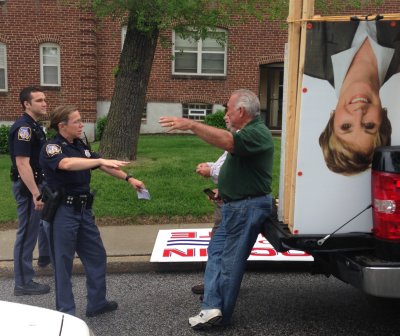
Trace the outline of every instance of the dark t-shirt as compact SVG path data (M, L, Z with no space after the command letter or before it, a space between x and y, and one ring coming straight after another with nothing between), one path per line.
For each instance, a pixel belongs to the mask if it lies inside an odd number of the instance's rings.
M222 199L229 200L239 200L247 197L265 195L271 192L273 155L274 147L271 132L258 116L238 132L233 134L234 144L234 152L228 154L219 174L218 181L219 194Z

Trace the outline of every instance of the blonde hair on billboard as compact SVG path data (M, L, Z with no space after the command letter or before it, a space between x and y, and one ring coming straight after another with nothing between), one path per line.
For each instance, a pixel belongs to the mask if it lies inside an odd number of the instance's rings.
M382 122L380 127L374 140L373 146L366 151L352 146L336 136L333 125L334 121L335 111L332 111L330 118L325 128L319 138L319 142L328 169L336 173L348 176L357 174L366 170L370 167L375 149L380 146L388 146L391 142L391 134L392 130L390 121L387 116L387 111L384 107L382 110Z

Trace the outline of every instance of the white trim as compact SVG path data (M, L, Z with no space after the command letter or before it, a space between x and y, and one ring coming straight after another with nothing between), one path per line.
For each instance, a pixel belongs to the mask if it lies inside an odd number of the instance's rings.
M206 76L226 76L227 72L227 39L224 45L223 51L203 51L203 40L197 41L197 51L183 51L175 48L176 34L173 30L173 37L172 60L172 74L177 75L186 75L191 76L189 75ZM213 54L224 55L224 66L223 73L202 73L202 54ZM196 72L180 72L175 70L175 54L180 52L188 54L191 53L197 55L197 67ZM220 33L224 33L227 38L228 31L222 29L218 29L214 32Z
M124 44L124 43L126 37L127 31L127 25L125 25L121 27L121 51L122 51Z
M39 47L40 51L40 80L41 86L61 86L61 75L60 62L60 47L58 44L54 43L44 43L39 45L41 46ZM43 64L43 60L44 56L43 51L44 48L56 48L57 50L57 54L56 65L52 64L51 66L56 66L57 68L57 83L45 83L44 78L44 68L47 64Z
M207 113L206 109L193 108L189 108L188 111L188 117L192 116L201 117L206 117Z
M0 53L2 48L3 49L4 65L1 69L4 69L4 78L5 76L4 85L5 85L4 89L0 88L0 92L7 92L8 90L8 80L7 63L7 49L6 44L0 42Z

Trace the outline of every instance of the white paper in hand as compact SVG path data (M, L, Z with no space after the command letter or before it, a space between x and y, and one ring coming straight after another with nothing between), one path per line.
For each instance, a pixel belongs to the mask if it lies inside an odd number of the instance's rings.
M151 199L149 192L147 189L144 188L139 191L137 191L138 199L142 199L149 200Z

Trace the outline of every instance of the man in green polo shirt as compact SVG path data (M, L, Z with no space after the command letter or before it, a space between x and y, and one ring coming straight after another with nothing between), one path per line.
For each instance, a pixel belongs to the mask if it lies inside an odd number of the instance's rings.
M174 130L190 130L205 141L229 152L220 172L218 182L219 196L224 203L221 209L222 220L219 228L212 237L208 249L208 259L204 277L205 289L201 312L196 316L189 318L189 323L192 328L197 329L223 324L229 324L231 319L243 276L247 259L267 217L271 214L272 203L271 192L273 149L273 143L271 133L260 118L260 105L258 97L249 90L241 89L233 92L228 102L225 121L240 132L233 133L209 126L189 119L172 117L160 117L160 124L164 127L170 127L169 131Z

